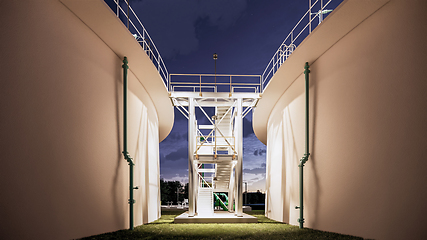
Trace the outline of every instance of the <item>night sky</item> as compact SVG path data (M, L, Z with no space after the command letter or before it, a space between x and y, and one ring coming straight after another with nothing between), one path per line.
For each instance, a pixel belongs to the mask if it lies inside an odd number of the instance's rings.
M308 0L215 0L131 0L130 4L146 28L163 58L169 73L214 73L214 61L212 57L213 53L218 53L217 68L217 74L262 74L269 61L284 39L299 20L308 9ZM167 138L160 143L160 164L161 178L168 180L177 180L188 183L187 120L179 111L175 110L175 121L173 129ZM248 183L249 191L265 190L266 146L259 141L253 133L252 124L252 117L249 113L244 120L244 136L243 181ZM334 9L341 1L333 1L328 9Z

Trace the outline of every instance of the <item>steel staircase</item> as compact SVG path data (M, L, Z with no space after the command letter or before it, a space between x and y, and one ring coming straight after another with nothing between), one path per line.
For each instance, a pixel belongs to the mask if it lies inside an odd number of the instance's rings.
M208 216L213 215L213 189L209 187L199 187L198 191L197 210L198 216Z
M242 187L243 129L243 119L256 105L261 96L258 91L261 78L258 83L247 83L243 80L239 80L234 86L232 78L242 78L254 77L248 75L228 76L226 83L217 82L220 87L230 84L230 92L223 92L217 91L217 85L209 87L210 83L203 83L201 75L190 75L189 78L198 76L197 84L186 82L177 83L171 88L170 97L173 104L188 120L189 152L189 216L201 216L212 215L214 210L214 193L227 195L230 204L236 206L230 208L224 205L222 209L226 211L235 212L238 217L242 217ZM204 91L212 87L216 90L212 92ZM191 85L193 92L187 92ZM180 91L175 91L178 89L187 89Z

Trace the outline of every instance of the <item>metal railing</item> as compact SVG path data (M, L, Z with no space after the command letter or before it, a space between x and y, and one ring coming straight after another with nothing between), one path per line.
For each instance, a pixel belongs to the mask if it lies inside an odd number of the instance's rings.
M287 36L273 56L264 71L262 75L261 92L263 92L267 86L272 77L284 62L292 53L296 49L297 45L301 43L303 39L309 35L312 31L312 22L317 21L319 25L322 22L324 14L327 14L333 10L324 9L333 1L331 0L309 0L309 8L291 31ZM342 0L334 0L336 2L342 2Z
M316 20L320 24L323 19L324 15L332 11L325 8L332 2L341 2L344 0L309 0L309 8L297 23L281 44L267 65L262 75L235 75L213 74L169 74L165 64L157 48L145 28L127 0L104 0L110 7L116 15L124 24L135 38L152 61L162 79L165 86L168 91L179 91L208 92L230 92L230 94L237 92L249 92L262 93L275 73L301 42L306 37L312 32L312 23ZM172 82L172 76L177 76L198 77L198 81L191 81L187 82L179 81ZM259 78L259 81L242 82L231 80L239 77L248 77ZM224 81L223 78L228 78L228 81Z
M157 48L143 25L137 15L134 11L129 5L129 0L104 0L116 14L116 15L124 24L128 28L130 32L135 38L149 57L158 71L158 72L161 77L167 90L169 88L168 83L168 77L169 75L165 64Z
M261 75L238 75L216 74L169 74L169 91L173 92L175 91L198 92L201 94L203 92L228 92L231 94L235 92L246 92L261 93L261 83L262 85Z
M203 176L199 173L198 172L199 180L199 185L198 183L199 188L207 188L214 189L215 187L214 177L210 176L212 177L207 177ZM206 181L205 179L210 179L210 181Z
M196 147L195 154L197 155L199 154L199 150L203 147L207 147L211 148L212 152L209 153L217 155L219 151L224 151L222 150L218 150L218 149L229 148L235 153L233 154L237 154L235 150L235 137L233 136L217 136L213 135L211 136L212 132L207 136L198 135L196 138ZM227 151L229 150L224 150Z

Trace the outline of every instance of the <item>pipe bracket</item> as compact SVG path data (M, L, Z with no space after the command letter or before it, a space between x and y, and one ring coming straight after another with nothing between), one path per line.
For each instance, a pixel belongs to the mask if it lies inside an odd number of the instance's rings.
M304 155L300 160L300 165L297 166L301 167L304 167L304 165L308 160L308 156L309 158L310 153L306 153L308 154L304 154Z
M130 156L129 152L125 151L121 152L123 153L125 159L129 164L129 165L133 166L134 165L133 160L134 159Z
M310 73L309 67L309 63L307 62L306 61L304 68L305 69L304 74L306 74Z
M127 57L124 57L122 68L127 70L128 69L129 69Z

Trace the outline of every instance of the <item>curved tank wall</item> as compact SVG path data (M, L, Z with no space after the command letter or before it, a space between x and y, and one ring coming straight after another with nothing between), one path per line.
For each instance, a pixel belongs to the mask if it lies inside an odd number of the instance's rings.
M424 226L427 211L427 191L425 185L427 181L427 164L423 155L426 148L427 118L427 69L422 65L427 59L427 28L426 1L390 0L345 34L318 56L304 50L322 45L321 37L316 43L307 39L281 67L286 69L286 64L299 66L297 75L289 76L292 71L277 73L275 89L281 86L281 92L276 102L259 101L258 108L272 104L266 126L255 121L265 109L256 109L254 119L254 127L257 135L264 136L267 144L266 217L296 225L300 212L294 208L299 205L298 164L304 153L304 120L305 108L303 67L306 60L310 63L310 149L311 155L305 167L304 184L304 215L306 227L376 239L427 239L427 233ZM319 26L310 38L315 38L332 24L349 21L350 14L339 14L350 4L370 4L376 1L354 1L348 0ZM268 95L268 88L264 94Z
M0 17L1 86L0 91L1 164L0 171L0 239L72 239L129 228L129 187L128 166L122 155L122 55L118 54L86 24L58 0L44 1L5 1L1 4L4 11ZM134 58L129 57L130 64L129 79L129 151L135 162L135 185L139 187L135 192L135 226L156 220L160 215L159 164L159 140L167 135L173 123L173 109L171 105L160 108L146 89L146 79L131 65ZM147 63L140 66L149 73L157 71L147 57ZM172 117L163 119L163 136L159 137L159 118L161 114ZM136 49L132 54L146 57L145 53ZM112 13L110 21L116 21ZM149 81L161 81L160 77ZM159 96L168 95L165 90ZM114 33L118 39L121 34Z

